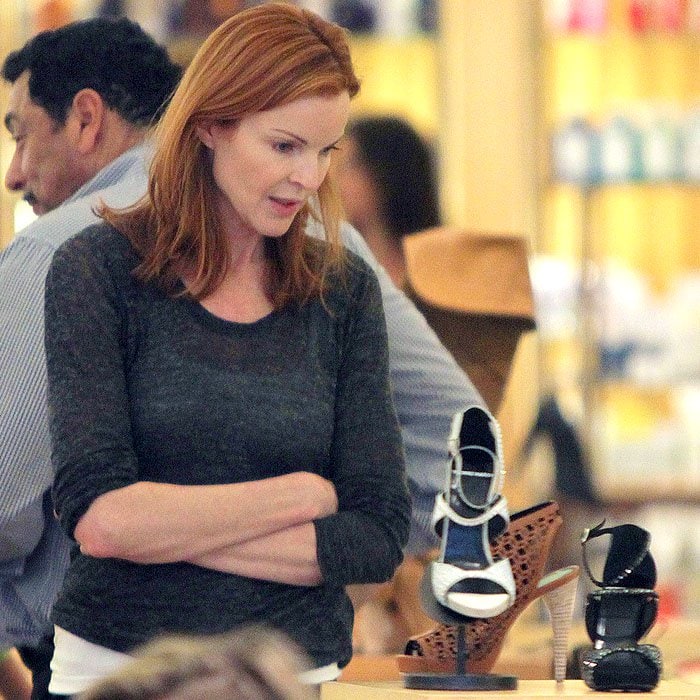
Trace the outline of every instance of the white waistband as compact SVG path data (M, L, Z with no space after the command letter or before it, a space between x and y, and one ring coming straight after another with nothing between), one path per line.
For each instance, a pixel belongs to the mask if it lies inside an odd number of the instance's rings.
M55 625L54 632L54 639L55 649L51 664L51 676L49 688L49 693L61 695L71 695L84 691L94 683L119 669L131 660L130 656L87 641Z
M306 671L299 674L299 679L303 684L314 685L329 681L335 680L339 677L341 672L337 663L332 663L327 665Z

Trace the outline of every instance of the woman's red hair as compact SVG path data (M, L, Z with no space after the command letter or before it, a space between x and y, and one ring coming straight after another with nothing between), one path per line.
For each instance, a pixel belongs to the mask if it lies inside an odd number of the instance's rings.
M345 30L309 11L290 4L267 3L237 13L223 23L207 38L192 60L155 131L155 149L150 170L148 195L132 207L122 211L103 206L100 215L128 237L143 259L136 272L143 281L155 281L171 293L185 274L188 278L188 293L199 299L215 291L226 273L228 263L226 242L215 202L215 190L209 153L196 134L197 125L214 122L234 122L248 115L310 96L332 96L346 92L353 98L360 88L354 72ZM340 206L327 176L320 187L316 198L298 213L286 235L265 240L272 269L268 287L270 299L277 309L290 301L303 301L322 293L326 273L343 259L339 235ZM323 246L305 233L309 215L322 222L328 244Z

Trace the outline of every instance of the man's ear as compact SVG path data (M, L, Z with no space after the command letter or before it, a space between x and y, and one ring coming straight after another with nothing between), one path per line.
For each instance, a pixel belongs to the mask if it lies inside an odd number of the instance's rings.
M93 151L98 145L107 107L98 92L90 88L83 88L74 97L68 119L79 150L82 154L87 154Z

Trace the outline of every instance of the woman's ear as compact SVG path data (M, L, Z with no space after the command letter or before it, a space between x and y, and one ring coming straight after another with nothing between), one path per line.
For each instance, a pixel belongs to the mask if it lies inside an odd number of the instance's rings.
M199 122L195 128L196 133L201 142L208 148L213 149L214 145L214 140L212 132L213 122L209 121L210 122Z

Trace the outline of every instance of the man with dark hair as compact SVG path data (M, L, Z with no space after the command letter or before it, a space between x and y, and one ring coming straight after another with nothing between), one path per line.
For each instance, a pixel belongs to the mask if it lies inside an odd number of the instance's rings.
M176 85L181 71L169 58L165 49L159 46L136 24L124 18L117 20L99 18L72 24L59 29L40 33L18 50L9 54L2 67L2 77L13 85L5 123L18 147L6 176L7 188L14 191L23 190L25 199L33 206L35 213L42 214L56 207L116 157L143 140L145 132L159 116Z
M22 192L40 218L20 232L10 246L0 252L0 545L0 648L17 646L34 676L33 698L47 698L52 641L49 615L68 563L69 543L54 520L50 494L52 475L46 407L46 375L43 342L45 277L56 247L97 219L94 208L102 201L115 208L133 204L145 193L147 184L147 134L178 82L180 70L168 60L167 54L132 22L102 18L78 22L37 36L7 58L1 72L12 87L5 123L15 142L15 152L6 175L6 187ZM394 399L403 435L413 507L408 553L421 553L436 543L431 518L434 497L445 485L447 440L452 416L472 404L484 405L477 391L408 299L393 286L357 232L346 224L343 229L345 243L376 269L382 290L390 347L390 367Z
M4 182L10 191L21 191L40 218L24 230L0 255L0 432L0 647L16 646L34 678L33 698L47 698L52 642L48 613L61 583L68 560L68 543L53 517L49 491L52 479L45 401L45 365L43 349L43 282L54 251L64 240L95 220L93 208L102 199L116 206L132 204L145 190L144 139L177 85L181 70L135 22L100 18L74 23L53 31L42 32L5 58L1 76L12 85L4 122L16 145Z

